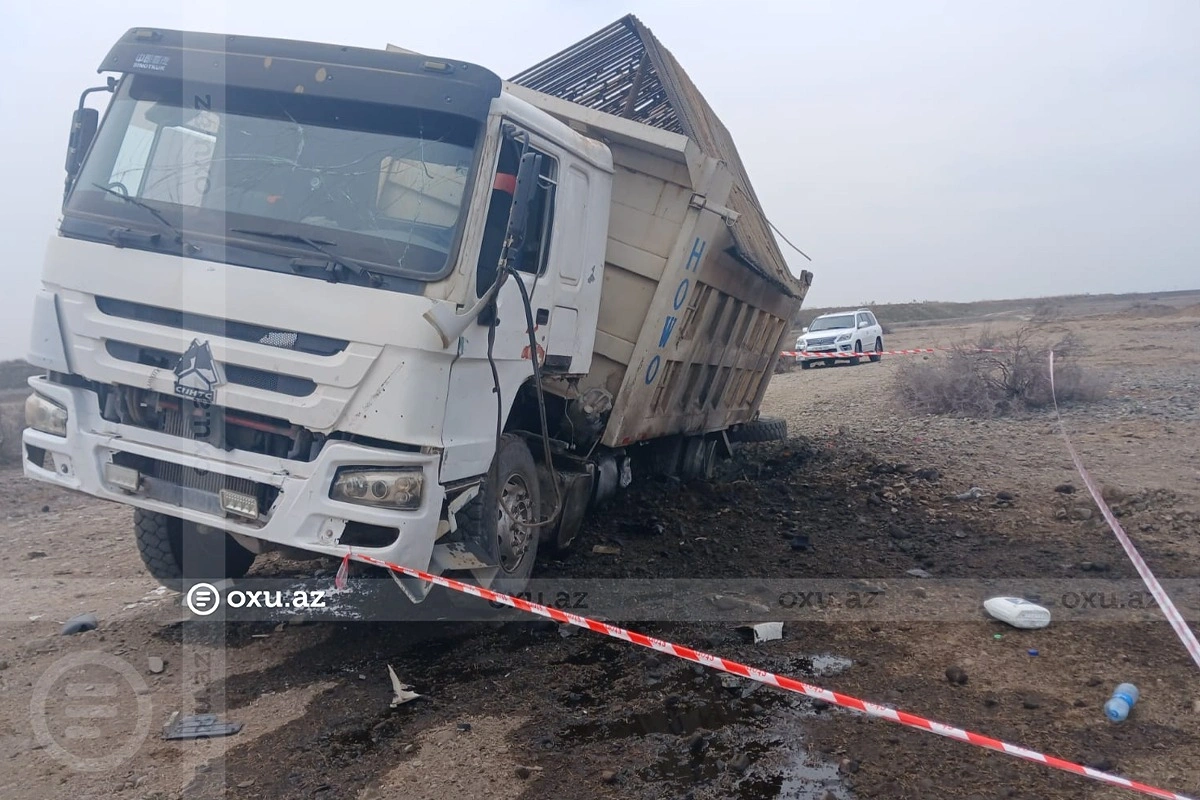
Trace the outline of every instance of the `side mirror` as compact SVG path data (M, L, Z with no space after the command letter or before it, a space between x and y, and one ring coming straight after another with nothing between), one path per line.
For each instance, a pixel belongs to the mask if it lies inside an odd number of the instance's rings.
M801 331L802 334L807 334L809 330L809 328L807 327L803 327Z
M95 136L99 121L99 113L96 109L80 107L75 110L72 117L71 128L65 164L68 180L73 179L80 169L83 159Z
M522 156L517 175L513 199L510 212L506 235L508 247L506 255L510 258L523 244L528 230L530 207L538 189L538 178L541 171L542 155L530 152Z

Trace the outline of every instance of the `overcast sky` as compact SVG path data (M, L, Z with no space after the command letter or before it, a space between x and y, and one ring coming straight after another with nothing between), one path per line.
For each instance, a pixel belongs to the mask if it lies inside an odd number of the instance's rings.
M811 263L785 249L793 270L809 269L816 275L807 306L926 299L961 300L1054 294L1200 288L1200 0L948 1L645 2L634 0L384 3L377 0L171 0L52 4L71 13L56 20L44 4L5 0L0 59L6 81L0 95L6 280L0 298L0 357L23 356L44 248L58 221L69 118L81 89L100 83L96 68L116 38L131 26L153 26L305 39L372 47L391 42L422 52L479 63L506 77L632 11L671 49L733 133L768 217L815 260Z

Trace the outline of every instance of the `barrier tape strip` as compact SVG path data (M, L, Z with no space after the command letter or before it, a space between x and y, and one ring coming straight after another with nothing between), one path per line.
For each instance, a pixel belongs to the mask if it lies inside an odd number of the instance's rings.
M1170 624L1197 665L1200 666L1200 644L1178 610L1139 553L1102 496L1094 481L1083 465L1067 434L1057 403L1054 380L1054 354L1052 350L1049 355L1049 376L1055 413L1065 445L1084 484L1102 515Z
M919 348L915 349L871 351L781 351L779 355L790 357L802 356L818 358L834 358L843 359L853 357L864 357L890 355L910 355L952 351L954 348ZM992 353L1005 352L1001 349L987 348L973 348L964 352L979 353Z
M1196 800L1190 797L1110 774L965 730L953 727L888 707L875 704L703 652L657 639L619 627L483 588L388 562L367 555L348 553L343 557L343 566L351 559L387 569L393 572L559 622L583 628L602 635L648 648L687 661L784 690L801 694L878 718L999 752L1151 796L1168 800Z

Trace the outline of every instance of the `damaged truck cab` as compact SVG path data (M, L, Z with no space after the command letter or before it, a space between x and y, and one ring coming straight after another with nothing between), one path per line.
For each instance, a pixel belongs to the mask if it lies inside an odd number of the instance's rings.
M81 101L73 119L61 227L48 243L28 359L46 373L30 380L24 466L27 476L135 507L137 545L149 571L167 586L246 574L256 554L277 549L292 557L341 557L351 550L433 573L454 573L509 593L525 586L541 544L568 549L587 512L648 471L704 474L729 444L727 432L752 421L810 276L792 277L768 234L739 163L731 166L716 139L706 148L672 121L658 125L538 91L546 70L509 84L479 66L412 53L155 29L132 29L100 64L113 94L102 120ZM619 22L668 73L678 67L634 18ZM411 600L423 600L429 586L397 578Z

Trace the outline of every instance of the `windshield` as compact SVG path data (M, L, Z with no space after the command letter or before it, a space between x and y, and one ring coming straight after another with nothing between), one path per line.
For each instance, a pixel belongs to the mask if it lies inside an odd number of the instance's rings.
M113 194L125 195L159 211L195 243L209 237L250 240L256 249L293 251L301 237L322 242L334 256L366 262L381 272L428 279L445 273L457 245L478 130L477 122L437 112L224 86L187 86L186 99L181 83L138 75L123 81L64 211L86 218L101 217L153 231L155 223L148 211Z
M814 332L855 327L855 318L853 314L847 314L837 316L821 317L814 320L809 328L809 332Z

